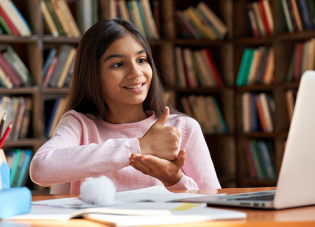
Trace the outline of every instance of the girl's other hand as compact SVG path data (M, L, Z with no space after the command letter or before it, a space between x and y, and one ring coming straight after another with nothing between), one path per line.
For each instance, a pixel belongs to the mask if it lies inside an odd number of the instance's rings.
M179 145L180 132L174 127L168 126L164 126L164 125L168 119L169 115L169 108L165 107L163 113L157 120L150 128L143 137L138 139L140 146L141 150L141 154L146 155L152 155L164 159L171 160L175 160L177 157Z
M185 150L180 150L177 157L174 161L170 161L149 155L142 155L137 153L133 153L130 158L130 165L144 174L154 177L161 181L166 187L171 186L179 182L182 177L183 173L182 174L181 168L185 163L186 156L185 154Z

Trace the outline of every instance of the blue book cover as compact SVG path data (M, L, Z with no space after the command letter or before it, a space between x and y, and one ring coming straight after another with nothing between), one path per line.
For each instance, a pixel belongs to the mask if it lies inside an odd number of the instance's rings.
M56 55L57 50L56 48L52 48L49 53L45 62L42 73L43 78L45 77L48 69L54 56Z
M224 38L224 37L220 32L213 24L204 14L200 9L196 9L196 11L207 24L215 33L218 38L219 40L220 38L220 40Z
M53 122L57 110L61 99L57 99L54 104L51 114L49 118L49 121L47 125L45 133L47 139L49 136L49 132Z
M32 151L28 149L25 150L25 155L21 168L19 175L17 180L16 187L20 187L23 186L23 183L27 175L27 170L28 170L32 155Z
M262 141L259 141L258 143L261 157L262 161L263 161L266 172L266 174L267 178L271 180L275 180L276 178L276 176L273 164L271 158L270 153L269 151L266 143Z
M310 30L312 29L312 24L311 20L307 7L305 0L300 0L300 4L302 11L305 23L307 29Z
M150 38L148 28L148 24L147 24L143 14L142 8L140 2L141 1L137 1L137 4L141 20L145 33L145 37L148 38Z
M261 169L259 160L256 150L255 145L256 141L255 140L251 140L253 141L250 141L250 149L252 157L253 157L255 170L256 170L256 174L258 179L263 179L263 174Z
M243 53L243 55L241 63L238 74L236 84L238 86L243 86L247 84L247 81L250 68L254 52L254 49L250 49L246 48Z

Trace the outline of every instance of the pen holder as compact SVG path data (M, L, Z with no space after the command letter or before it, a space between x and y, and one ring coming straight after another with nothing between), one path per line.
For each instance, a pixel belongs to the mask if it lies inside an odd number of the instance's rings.
M10 188L10 171L8 166L6 162L2 162L0 167L1 181L1 186L2 190L0 190L0 219L1 219L16 215L24 214L29 212L31 207L32 196L30 191L28 188L24 187Z

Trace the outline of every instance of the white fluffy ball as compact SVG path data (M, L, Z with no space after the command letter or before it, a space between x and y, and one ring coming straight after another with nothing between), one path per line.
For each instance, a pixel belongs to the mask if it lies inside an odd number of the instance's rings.
M113 202L116 191L115 185L114 184L111 179L105 176L101 176L97 178L89 178L84 182L82 184L80 188L80 193L81 193L80 197L84 202L92 204L106 205L111 203Z

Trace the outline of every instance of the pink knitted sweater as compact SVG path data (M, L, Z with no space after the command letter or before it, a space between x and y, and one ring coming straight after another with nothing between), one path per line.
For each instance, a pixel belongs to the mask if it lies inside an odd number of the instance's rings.
M141 173L129 165L129 157L133 152L141 153L138 138L142 137L156 120L156 115L152 112L147 112L148 118L139 122L124 124L111 124L104 121L98 120L92 115L88 114L85 115L72 110L64 115L56 129L52 138L41 147L34 156L30 165L30 175L32 180L36 183L42 186L49 186L60 183L71 182L70 194L80 194L80 185L84 182L85 178L105 175L113 181L118 191L123 191L143 188L161 184L159 180L155 178ZM199 124L192 118L182 115L171 114L165 125L176 127L181 132L180 143L180 149L186 149L186 163L182 168L183 176L180 181L172 186L166 188L170 190L183 190L216 189L220 187L210 155Z

